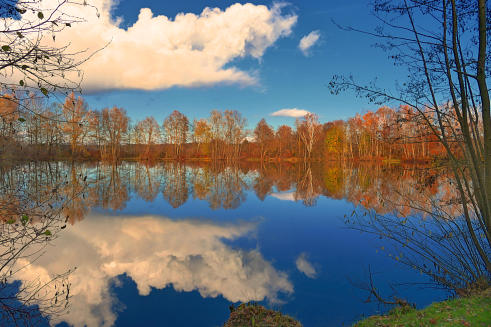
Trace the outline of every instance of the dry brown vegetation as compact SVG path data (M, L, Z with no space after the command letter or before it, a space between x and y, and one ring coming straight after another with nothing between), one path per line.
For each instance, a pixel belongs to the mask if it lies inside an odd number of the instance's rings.
M116 161L126 159L155 162L161 160L186 160L211 161L222 160L293 161L394 160L410 162L425 162L446 157L445 149L428 126L421 122L421 117L411 107L405 106L395 109L386 107L342 121L320 123L316 115L308 114L295 122L295 128L285 125L279 126L276 130L263 119L256 126L252 131L247 130L247 120L236 110L213 110L208 118L191 121L176 109L160 124L152 116L133 123L123 108L116 107L99 110L90 109L82 97L70 93L62 105L48 104L45 99L33 95L20 103L15 94L5 94L0 102L0 153L3 158L56 160L56 159ZM451 143L459 154L459 141L457 136Z

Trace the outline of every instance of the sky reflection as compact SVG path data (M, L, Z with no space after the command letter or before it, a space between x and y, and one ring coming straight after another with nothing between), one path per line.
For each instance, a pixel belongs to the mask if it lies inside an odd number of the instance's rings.
M75 326L111 326L116 319L116 314L112 309L116 301L110 291L110 280L124 274L130 277L136 284L139 295L147 296L153 288L162 289L170 285L177 291L189 292L197 290L203 298L221 296L232 302L262 301L266 299L273 303L280 301L280 293L287 294L293 293L293 286L286 273L275 269L271 263L265 259L257 249L248 250L236 249L224 242L246 237L256 228L257 224L246 221L227 224L189 219L173 220L165 217L147 216L105 216L89 214L85 219L62 234L38 261L31 263L17 278L28 281L37 276L46 278L74 267L78 267L70 276L72 298L70 312L60 319Z
M381 246L390 247L385 241L346 227L344 216L356 210L370 209L385 213L398 209L403 213L410 214L407 203L424 205L428 199L440 198L451 204L452 190L444 171L414 167L376 166L326 166L271 165L261 166L248 163L238 166L160 164L151 167L128 162L116 167L92 164L37 163L22 168L19 177L6 167L0 181L26 186L29 195L40 200L57 184L61 195L82 194L62 208L68 224L37 260L20 259L16 265L24 268L11 278L27 283L37 278L44 280L77 267L70 275L70 308L65 315L51 317L51 325L101 326L167 325L176 326L215 326L223 324L227 318L229 305L236 302L256 301L300 319L304 326L334 326L347 325L363 316L385 310L374 303L363 303L367 295L349 281L362 282L367 279L367 267L371 265L381 292L392 294L391 283L427 282L426 278L413 270L399 264L385 253L376 252ZM421 306L442 298L446 293L414 288L398 288L399 296L407 298ZM81 182L87 176L87 186Z

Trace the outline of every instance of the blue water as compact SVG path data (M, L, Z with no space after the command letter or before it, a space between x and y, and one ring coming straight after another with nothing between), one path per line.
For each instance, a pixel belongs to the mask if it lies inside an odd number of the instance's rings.
M233 208L212 208L210 201L198 199L190 182L190 171L186 171L187 200L175 208L162 195L168 178L156 172L158 190L153 199L143 199L129 182L120 184L127 192L123 204L114 210L95 205L89 207L82 219L69 226L54 240L44 256L32 264L45 273L60 273L66 269L77 268L70 277L71 285L70 311L51 318L51 324L63 326L222 326L229 316L229 305L254 301L292 316L306 326L348 326L364 316L386 311L388 308L373 302L365 303L369 294L358 286L368 280L368 266L372 269L375 283L382 294L389 296L394 294L391 284L415 283L428 281L425 276L401 264L377 248L391 246L385 241L350 228L343 217L354 210L354 204L345 199L333 199L319 193L315 195L315 205L308 206L300 199L295 200L296 183L292 184L289 190L279 191L274 184L262 199L253 188L259 174L253 170L242 175L241 202ZM421 307L448 296L446 292L400 284L396 289L398 297L406 298Z

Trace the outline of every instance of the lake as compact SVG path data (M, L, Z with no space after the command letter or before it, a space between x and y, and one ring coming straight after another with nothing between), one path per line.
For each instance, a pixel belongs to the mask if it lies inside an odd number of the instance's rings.
M445 170L422 166L339 163L310 164L212 163L159 163L151 166L127 161L117 166L95 163L32 162L3 165L0 170L1 204L34 209L32 203L56 210L66 223L58 229L52 228L48 245L35 243L29 253L11 262L12 272L3 284L4 291L15 292L23 298L28 297L28 285L48 283L55 276L62 275L60 285L70 290L63 293L51 284L27 303L33 311L42 312L37 318L42 325L78 326L222 326L228 317L230 305L253 301L293 316L305 326L348 326L362 317L388 310L375 301L367 301L368 293L359 286L368 281L370 267L375 283L382 294L389 296L396 293L421 307L448 296L448 292L420 286L429 279L420 272L398 262L388 250L391 242L357 230L346 220L352 215L370 211L389 215L396 209L411 219L422 219L421 215L409 207L411 203L451 197L452 193ZM58 302L68 298L68 306L58 309Z

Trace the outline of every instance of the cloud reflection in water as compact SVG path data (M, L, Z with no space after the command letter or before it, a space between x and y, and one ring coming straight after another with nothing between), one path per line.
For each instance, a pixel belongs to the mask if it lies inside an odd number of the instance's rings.
M243 222L231 224L220 224L209 221L187 220L172 220L164 217L150 216L137 217L133 216L103 216L90 214L83 221L68 229L54 241L54 246L48 248L46 254L21 271L16 277L23 281L33 280L34 276L44 279L77 266L77 270L70 275L71 289L70 312L60 318L56 318L51 322L55 324L63 320L75 326L112 326L117 317L113 310L115 300L110 291L110 281L115 277L126 273L136 284L140 295L148 295L152 288L162 289L171 284L176 291L191 291L196 290L204 297L216 297L220 295L232 302L260 301L266 299L273 302L278 301L279 292L289 294L293 292L293 287L286 274L277 270L256 250L243 250L234 248L224 242L246 236L256 229L257 223Z

